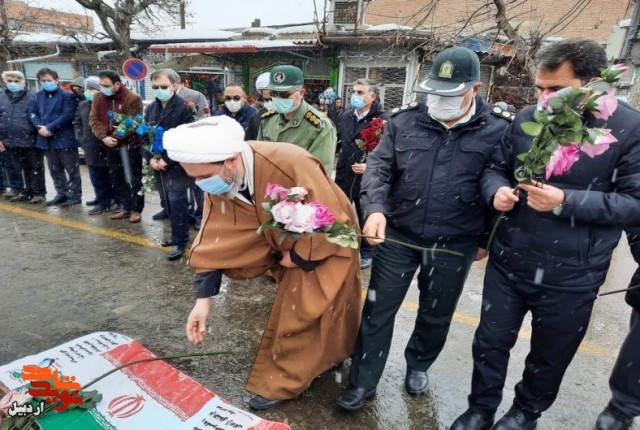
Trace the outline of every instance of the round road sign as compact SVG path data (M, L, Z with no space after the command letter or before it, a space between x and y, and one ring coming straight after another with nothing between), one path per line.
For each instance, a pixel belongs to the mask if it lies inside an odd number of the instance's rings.
M126 60L123 64L123 72L125 76L135 81L139 81L144 79L148 73L148 69L146 65L142 60L135 58L131 58Z

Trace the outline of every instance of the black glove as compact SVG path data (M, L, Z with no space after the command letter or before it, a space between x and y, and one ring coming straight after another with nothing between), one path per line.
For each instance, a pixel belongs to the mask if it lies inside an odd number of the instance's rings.
M626 303L632 307L636 312L640 312L640 265L632 277L628 288L637 287L626 292L625 299Z

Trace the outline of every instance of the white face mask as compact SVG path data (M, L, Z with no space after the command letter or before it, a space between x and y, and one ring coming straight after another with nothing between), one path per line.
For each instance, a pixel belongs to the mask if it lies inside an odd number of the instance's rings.
M464 113L466 109L461 108L465 95L452 97L445 97L437 95L429 94L427 96L427 105L429 114L435 118L442 121L449 121L461 117Z
M224 101L227 108L231 113L235 113L239 111L241 109L242 105L242 100L237 101L232 100Z

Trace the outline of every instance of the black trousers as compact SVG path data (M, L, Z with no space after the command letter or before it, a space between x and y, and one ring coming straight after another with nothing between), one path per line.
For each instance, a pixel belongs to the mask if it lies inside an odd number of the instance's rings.
M611 403L630 417L640 416L640 315L637 311L633 310L631 316L630 330L623 344L610 377L609 383L612 394Z
M107 151L110 174L114 182L115 191L125 211L132 211L141 213L144 207L144 196L141 192L142 184L142 152L139 146L127 147L128 161L132 176L129 181L126 177L121 154L120 149L111 149Z
M49 149L44 152L46 156L51 177L52 177L57 195L62 196L67 196L70 200L80 199L82 195L81 177L80 174L78 148L68 148L66 149Z
M455 309L470 267L478 246L477 241L471 239L470 243L446 245L446 249L462 252L463 257L441 253L422 252L389 242L385 242L378 246L373 258L372 273L350 370L350 382L353 386L370 389L376 387L384 370L392 340L395 317L405 297L414 275L419 267L418 286L420 291L419 306L414 329L405 350L405 357L408 369L426 371L436 359L444 346ZM386 236L410 243L415 243L410 239L387 228Z
M487 414L494 414L502 400L502 392L506 377L510 351L516 342L525 314L530 311L532 315L531 349L526 359L522 379L515 387L514 406L522 410L529 419L534 419L551 406L557 396L563 377L581 342L587 329L597 291L581 292L567 292L551 290L508 279L489 258L485 273L481 317L480 322L475 334L472 348L474 364L472 380L472 389L468 399L470 408L482 411Z
M13 147L8 150L14 162L14 164L21 178L22 185L19 189L20 192L29 196L45 196L46 192L45 183L44 154L43 150L33 147L27 148L17 147Z

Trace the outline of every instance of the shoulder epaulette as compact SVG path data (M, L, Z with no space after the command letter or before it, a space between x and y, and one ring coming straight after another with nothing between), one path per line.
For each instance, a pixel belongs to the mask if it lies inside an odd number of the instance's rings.
M276 114L277 114L277 111L274 109L270 109L261 115L262 119L267 118Z
M504 110L497 106L492 106L491 111L492 114L501 118L505 119L509 121L513 121L515 117L515 113Z
M320 117L317 116L314 112L310 111L308 111L304 116L306 120L307 120L314 125L314 126L319 127L322 121Z
M408 104L402 105L401 107L397 107L391 110L391 116L394 116L401 112L404 112L409 110L413 110L418 108L420 104L419 103L414 101Z

